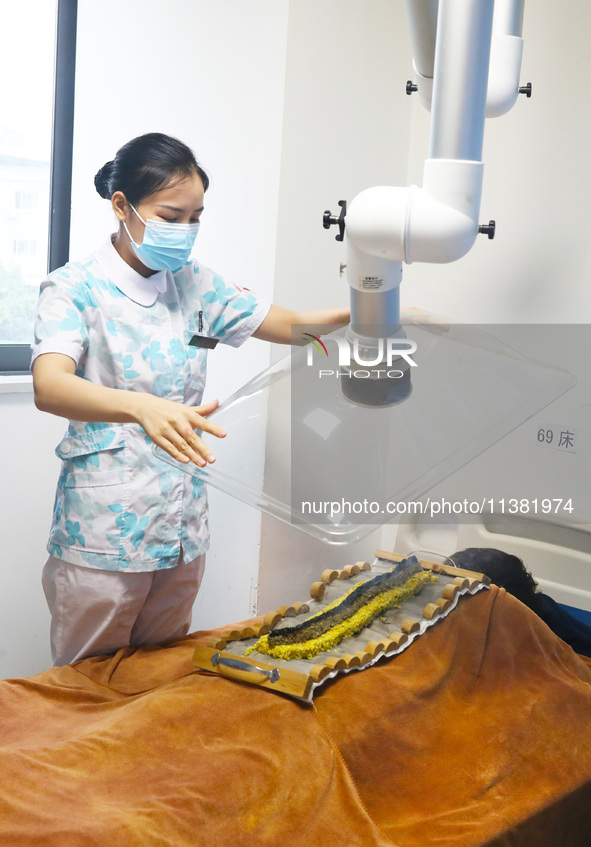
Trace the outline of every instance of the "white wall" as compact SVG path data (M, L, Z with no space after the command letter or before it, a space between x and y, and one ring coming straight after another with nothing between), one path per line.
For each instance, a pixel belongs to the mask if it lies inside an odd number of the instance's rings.
M497 220L497 232L493 242L481 235L469 255L448 266L413 265L405 269L402 287L402 304L422 307L461 322L565 322L591 322L591 255L588 231L591 218L591 168L589 160L589 140L591 132L591 56L588 43L591 30L591 5L573 0L533 0L525 4L523 35L525 39L521 83L532 82L532 99L520 96L512 111L505 116L487 120L484 141L484 182L480 221ZM423 162L428 150L428 116L415 95L413 99L410 181L421 185Z
M459 322L591 322L590 256L587 233L590 218L591 176L588 154L591 121L589 33L591 29L591 7L569 0L560 4L540 0L525 5L523 81L533 83L533 98L521 97L508 116L487 121L484 150L485 171L481 220L497 219L497 235L493 242L481 236L466 258L447 266L413 265L404 269L401 305L419 307ZM351 199L361 190L376 184L421 184L423 163L428 151L429 117L416 97L408 98L403 83L413 75L403 3L298 1L290 3L275 293L277 300L287 299L296 307L306 306L312 297L322 306L340 302L343 281L338 278L338 265L344 258L342 248L319 226L323 208L337 209L337 199ZM309 585L325 567L372 556L374 546L392 546L392 529L369 537L351 549L326 547L264 517L261 556L260 589L262 609L305 596ZM587 380L580 379L579 387L467 469L490 480L490 496L515 496L515 459L525 456L542 473L545 466L549 491L555 466L538 453L536 420L559 420L570 425L580 404L588 403ZM463 491L464 470L450 481L457 491ZM591 441L591 429L579 425L580 434ZM281 434L271 431L268 439L281 439Z
M404 95L404 83L411 75L409 38L401 0L221 0L124 0L80 0L71 255L78 258L98 246L113 227L108 205L93 190L92 175L131 136L154 129L178 135L192 146L213 177L199 243L199 256L222 273L291 308L309 308L347 302L346 284L337 274L344 250L320 224L323 210L373 184L408 184L408 171L419 184L428 138L428 119L417 100ZM588 226L591 175L587 160L590 90L588 39L591 8L574 0L537 0L526 5L523 81L534 83L533 99L521 98L512 113L487 125L482 220L497 218L498 236L492 243L481 237L470 256L449 267L412 266L404 271L402 301L465 321L590 320ZM47 617L39 583L57 470L53 449L64 423L35 411L30 394L0 397L0 493L2 500L3 565L0 575L0 676L29 674L48 665ZM196 606L195 627L249 616L255 598L260 536L260 515L214 491L212 498L213 544L204 588ZM336 564L370 555L377 538L355 550L325 549L268 519L262 523L261 608L304 595L325 557ZM226 395L269 362L269 347L253 340L239 351L217 351L211 358L209 395Z
M192 147L211 178L196 253L202 261L227 277L268 297L272 296L283 101L287 0L217 0L173 0L164 6L156 0L104 0L100 4L87 0L80 0L77 54L71 255L79 257L95 249L115 227L109 203L98 196L93 185L94 174L130 137L157 130L176 136ZM268 348L254 341L237 355L224 349L210 358L211 385L224 396L243 382L245 374L258 371L268 362Z
M199 238L199 258L229 278L271 298L273 285L288 0L216 0L170 0L165 5L155 0L79 0L71 245L71 258L81 258L100 245L114 228L109 204L98 196L92 183L95 172L129 139L146 131L162 131L179 137L194 148L212 178ZM64 431L65 422L36 411L30 394L0 395L0 494L3 504L0 530L3 543L3 565L0 576L0 677L31 674L49 665L48 620L40 580L59 464L52 451ZM261 515L212 492L213 542L204 587L194 615L194 627L209 626L249 616L256 593ZM210 357L209 396L226 396L269 363L269 346L252 340L239 351L218 348ZM236 537L240 538L239 565L236 569Z
M338 199L351 200L357 193L372 184L406 184L411 103L404 90L412 55L407 38L403 2L347 0L297 0L290 2L275 284L275 301L294 308L326 307L349 304L349 291L345 278L339 276L340 263L345 261L343 244L335 241L336 227L326 232L321 225L324 209L338 213ZM262 611L308 597L310 586L326 566L342 567L358 560L372 559L374 548L384 543L380 529L356 545L332 548L266 516L263 520L260 579L260 604ZM268 455L281 448L289 454L290 444L284 433L270 427L268 434ZM355 473L354 446L349 456L343 458Z
M64 420L39 413L33 405L32 392L14 394L0 393L0 470L0 538L2 542L2 561L0 569L0 678L33 674L52 664L49 647L49 617L41 585L41 570L47 556L45 547L50 526L54 494L60 463L52 451L63 435L66 424Z
M405 269L402 290L402 305L419 306L454 321L477 323L591 323L591 255L588 231L591 218L591 165L589 155L591 124L591 57L587 40L591 31L591 6L572 0L556 3L546 0L525 3L522 83L532 82L532 99L521 96L510 114L486 122L483 158L485 163L481 221L497 220L497 233L493 242L480 235L473 250L463 259L449 266L413 265ZM589 348L581 353L573 338L571 349L560 356L549 353L539 356L566 367L579 378L578 385L431 492L435 496L466 495L475 479L485 488L487 497L519 497L523 479L545 496L557 497L559 488L572 496L579 523L591 531L587 444L591 444L591 418L589 414ZM510 539L487 537L482 530L450 526L443 528L423 522L421 546L450 553L469 542L465 535L481 532L481 543L511 550ZM421 185L423 160L427 153L429 117L416 98L413 104L410 181ZM544 449L536 439L537 430L550 422L564 430L577 427L578 451L576 456ZM527 566L548 579L544 560L536 561L536 544L523 544ZM578 569L575 588L591 591L591 571L583 566ZM555 554L555 583L569 582L572 574ZM409 527L401 535L399 553L406 542L414 544L414 530ZM557 592L556 599L564 601L564 593Z
M274 268L287 23L287 0L216 0L173 0L164 5L158 0L79 1L79 18L71 256L80 256L97 247L114 227L109 204L97 195L92 176L130 137L156 130L176 136L192 147L211 178L196 251L199 259L240 285L245 285L266 298L272 298ZM194 611L193 628L203 628L250 616L256 589L259 556L260 514L214 491L210 492L212 541L203 588ZM252 339L238 351L220 346L209 355L209 376L205 399L226 397L269 363L269 346ZM235 564L237 536L241 547L239 568Z

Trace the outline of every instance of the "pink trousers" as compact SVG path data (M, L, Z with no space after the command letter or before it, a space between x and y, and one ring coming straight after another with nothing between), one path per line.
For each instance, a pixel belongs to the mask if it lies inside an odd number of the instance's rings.
M67 563L50 556L43 569L42 584L51 614L51 645L52 657L55 665L64 665L89 656L110 653L128 645L156 644L182 637L189 631L193 605L201 584L205 567L205 554L186 564L181 554L177 567L157 571L137 573L99 570Z

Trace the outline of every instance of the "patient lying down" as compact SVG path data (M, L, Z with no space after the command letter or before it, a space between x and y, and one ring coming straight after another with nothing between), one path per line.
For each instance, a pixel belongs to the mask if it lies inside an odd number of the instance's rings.
M456 566L486 574L495 584L504 588L538 615L556 635L568 644L579 654L591 658L591 627L574 617L550 597L539 590L536 582L521 560L514 555L492 548L468 548L449 557Z

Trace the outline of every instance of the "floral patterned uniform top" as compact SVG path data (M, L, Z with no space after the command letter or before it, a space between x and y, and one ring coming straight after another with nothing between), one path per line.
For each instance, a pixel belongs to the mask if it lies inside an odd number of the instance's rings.
M270 307L248 291L229 285L207 268L191 260L174 274L163 270L145 279L121 258L110 241L84 261L71 263L51 273L42 285L35 322L33 357L50 352L66 354L76 362L76 374L97 384L119 389L146 392L191 406L201 404L206 376L207 349L188 344L194 335L209 336L237 348L260 326ZM62 459L48 548L52 556L74 564L108 570L149 571L176 566L182 545L185 561L195 559L208 548L207 500L200 481L153 456L152 443L139 424L90 423L71 421L55 453Z

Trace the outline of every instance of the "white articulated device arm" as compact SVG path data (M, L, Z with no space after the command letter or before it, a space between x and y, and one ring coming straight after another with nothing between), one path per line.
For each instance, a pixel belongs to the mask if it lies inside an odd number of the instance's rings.
M496 117L504 115L515 105L519 92L531 97L531 85L519 87L523 49L522 27L523 23L524 0L495 0L495 4L486 108L486 117Z
M485 117L489 109L500 115L514 104L517 94L522 49L521 34L524 0L479 0L406 0L416 66L423 77L433 79L429 155L425 163L422 186L397 187L379 186L367 189L354 198L347 209L345 233L347 276L351 291L352 330L363 335L378 337L384 326L397 326L399 322L399 285L402 275L402 264L415 262L446 263L459 259L471 249L479 231L494 236L494 223L478 226L483 177L482 153ZM491 48L493 57L503 54L502 73L490 68Z
M522 27L525 0L495 0L486 106L486 117L496 117L506 114L514 105L520 92L531 97L531 84L519 87L523 49ZM415 82L408 80L407 94L418 91L419 99L427 110L431 110L434 70L435 36L439 0L404 0L410 28L413 53L413 65Z
M483 169L482 162L441 159L428 159L425 163L423 187L410 186L405 188L381 186L368 189L355 197L348 208L346 232L347 254L347 276L351 289L351 322L363 335L380 334L384 328L399 324L399 285L402 279L402 263L422 262L445 263L455 261L467 253L473 244L479 229L478 225Z
M406 91L408 95L418 90L419 97L425 108L430 110L431 106L434 70L435 43L439 0L405 0L405 7L410 29L413 57L413 68L417 83L408 80Z
M448 263L459 259L469 251L477 235L483 172L483 162L445 159L429 159L425 162L423 187L411 186L405 188L389 187L376 187L368 189L355 197L348 208L346 229L349 247L354 255L360 251L377 257L407 264L414 262ZM363 282L357 278L352 284L363 289ZM347 268L352 268L348 255Z

